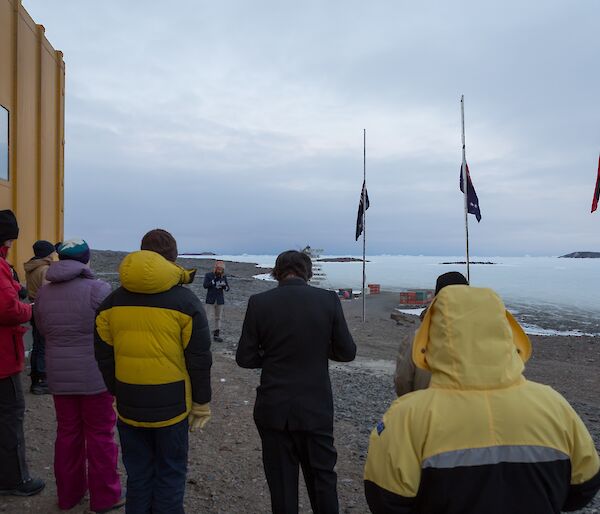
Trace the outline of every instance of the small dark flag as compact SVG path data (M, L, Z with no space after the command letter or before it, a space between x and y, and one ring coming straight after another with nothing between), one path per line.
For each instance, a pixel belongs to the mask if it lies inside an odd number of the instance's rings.
M480 211L478 198L473 185L470 175L468 166L465 162L466 173L467 177L467 212L474 215L479 223L482 217ZM462 171L462 167L461 165L460 181L459 183L461 192L464 194Z
M600 154L599 156L598 171L596 185L595 187L593 200L591 210L592 214L597 208L600 195Z
M368 193L366 189L366 184L367 183L363 182L358 210L356 228L356 240L358 240L363 231L363 213L368 209L370 204L369 201ZM366 208L363 204L364 200L366 204Z

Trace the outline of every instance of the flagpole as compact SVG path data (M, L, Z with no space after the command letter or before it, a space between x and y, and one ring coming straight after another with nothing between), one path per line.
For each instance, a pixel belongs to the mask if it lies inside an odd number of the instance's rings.
M362 223L363 233L363 252L362 275L362 322L365 323L366 319L366 303L365 293L366 271L366 198L366 190L367 192L366 183L366 129L363 129L363 189L362 193L363 215Z
M464 95L461 95L461 114L462 136L462 159L461 174L464 193L464 208L465 222L466 244L466 259L467 281L470 284L470 269L469 246L468 216L468 181L466 169L466 156L465 133L464 108Z

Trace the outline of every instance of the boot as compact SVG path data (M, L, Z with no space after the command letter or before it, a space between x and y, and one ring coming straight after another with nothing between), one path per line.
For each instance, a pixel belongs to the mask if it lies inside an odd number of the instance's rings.
M24 481L13 489L8 489L0 490L0 496L32 496L37 494L43 490L45 486L45 482L38 478L30 478Z
M215 330L213 333L213 339L215 342L219 342L219 343L223 342L223 340L220 336L220 330Z
M32 383L30 389L30 393L36 395L41 395L50 394L46 380L41 378L32 379Z

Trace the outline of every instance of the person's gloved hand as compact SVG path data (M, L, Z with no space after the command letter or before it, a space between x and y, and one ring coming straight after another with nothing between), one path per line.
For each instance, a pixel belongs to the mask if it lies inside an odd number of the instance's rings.
M189 428L191 432L198 428L202 429L206 424L209 420L211 416L210 403L200 404L196 403L192 403L192 407L189 416Z

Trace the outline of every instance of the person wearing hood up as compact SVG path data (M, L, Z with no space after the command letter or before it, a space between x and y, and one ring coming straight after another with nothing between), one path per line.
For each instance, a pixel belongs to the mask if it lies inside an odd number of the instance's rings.
M506 309L501 299L490 289L451 284L441 290L432 302L413 342L412 357L417 367L431 371L430 387L405 395L395 400L371 434L364 475L365 495L371 512L375 514L443 513L488 514L550 514L581 509L591 501L600 487L600 460L592 439L583 422L565 399L550 387L527 380L523 377L524 365L532 354L530 341L518 323Z
M36 299L38 290L47 283L46 274L49 267L54 261L55 251L55 246L48 241L42 240L37 240L33 246L34 256L28 261L24 265L26 276L26 287L30 301L33 305ZM31 373L30 371L31 383L30 392L37 395L49 393L46 380L45 361L45 342L37 327L35 320L35 310L31 320L33 342L30 360Z
M204 308L196 295L184 285L193 282L196 270L185 270L175 263L178 254L175 238L165 230L155 228L142 238L141 250L127 255L119 267L121 285L100 306L96 319L96 358L109 391L115 395L123 460L127 475L127 513L182 513L187 471L188 430L202 429L211 416L209 403L211 399L210 370L212 362L210 333Z
M51 264L44 278L49 282L37 291L34 313L37 326L46 342L47 384L54 400L57 424L54 461L54 467L59 509L68 510L79 504L89 489L90 509L95 512L107 512L124 504L117 467L118 450L114 437L116 417L112 406L113 398L106 388L94 356L94 322L96 309L111 291L110 284L95 278L89 267L90 251L88 244L83 239L71 239L62 243L58 249L59 261Z
M24 351L23 336L26 330L22 325L31 319L31 306L19 300L20 284L14 280L12 271L6 259L13 242L18 238L19 229L15 215L11 210L0 210L0 495L30 496L40 493L46 484L40 479L31 477L26 463L23 424L25 405L20 373L24 370Z
M412 359L412 337L406 336L402 342L397 355L394 377L394 384L396 393L398 397L416 390L428 388L431 378L431 372L416 367ZM445 287L449 285L468 285L466 278L459 272L453 271L442 274L436 279L435 296ZM421 312L420 319L423 320L427 312L427 308Z
M213 312L214 323L213 338L214 342L224 342L220 335L222 314L225 302L224 297L224 292L231 290L225 272L225 263L221 260L216 260L213 271L205 274L203 286L207 290L206 303Z

